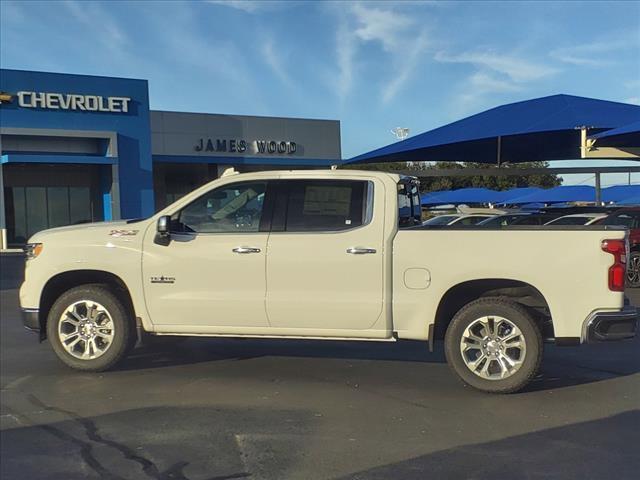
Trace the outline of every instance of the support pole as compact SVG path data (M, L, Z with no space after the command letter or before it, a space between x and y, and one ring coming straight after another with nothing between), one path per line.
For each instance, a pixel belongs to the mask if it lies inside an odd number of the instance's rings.
M497 139L497 166L500 167L501 165L501 136L498 136Z
M602 201L601 196L601 175L598 171L595 174L595 187L596 203L597 205L601 205Z

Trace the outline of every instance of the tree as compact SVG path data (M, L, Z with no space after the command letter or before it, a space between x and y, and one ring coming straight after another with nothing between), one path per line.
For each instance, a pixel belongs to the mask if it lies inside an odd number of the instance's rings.
M480 175L457 177L421 177L421 192L474 187L483 187L498 190L506 190L511 188L533 186L548 188L560 185L563 180L555 174L550 173L539 175L522 175L504 176ZM390 163L362 164L345 165L340 168L394 172L412 170L418 175L426 170L443 169L458 169L462 170L470 168L492 170L497 168L495 165L469 162L436 162L432 164L421 162L394 162ZM514 164L509 164L499 167L504 169L547 168L550 163L543 161L537 161Z

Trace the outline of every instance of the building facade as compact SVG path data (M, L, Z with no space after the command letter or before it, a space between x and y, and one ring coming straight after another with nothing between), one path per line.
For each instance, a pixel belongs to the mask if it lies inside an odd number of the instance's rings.
M85 222L149 216L191 190L219 176L223 170L232 167L239 171L281 168L324 168L341 162L340 125L339 121L156 111L149 110L148 83L144 80L12 70L2 69L0 76L0 248L21 246L34 233L42 229Z

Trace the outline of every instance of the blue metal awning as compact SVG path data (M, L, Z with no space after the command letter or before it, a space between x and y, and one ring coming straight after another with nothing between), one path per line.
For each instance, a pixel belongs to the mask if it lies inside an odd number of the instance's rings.
M548 189L543 189L532 194L523 196L518 198L512 199L510 203L515 204L519 204L540 203L544 204L574 202L595 202L595 188L591 186L581 185L576 185L572 186L560 186Z
M498 192L499 194L495 203L500 204L510 204L512 200L541 191L543 189L539 187L521 187L517 188L513 188L508 190Z
M536 187L516 188L504 191L496 191L484 188L467 188L445 191L438 191L426 193L421 196L422 205L427 206L471 204L497 204L502 205L551 204L577 202L595 202L595 190L593 186L579 185L575 186L560 186L548 189L544 189ZM602 201L606 203L627 204L632 199L640 199L640 185L620 185L608 187L602 190Z
M640 147L640 120L617 128L612 129L589 136L589 139L595 140L597 146L611 146Z
M359 162L373 163L380 162L425 161L469 161L483 163L497 163L498 158L502 162L518 163L527 161L580 159L581 128L586 127L593 133L614 129L640 121L640 106L568 95L554 95L500 106L435 129L352 158L346 163Z
M636 197L640 197L640 185L620 185L604 188L602 191L602 200L607 203L613 202L614 203L619 203L625 201L630 198Z
M421 200L422 205L430 205L467 204L479 204L494 203L502 192L500 192L485 188L465 188L455 190L430 192L422 195Z
M631 197L626 199L619 202L616 202L620 205L640 205L640 196L634 196L636 197Z

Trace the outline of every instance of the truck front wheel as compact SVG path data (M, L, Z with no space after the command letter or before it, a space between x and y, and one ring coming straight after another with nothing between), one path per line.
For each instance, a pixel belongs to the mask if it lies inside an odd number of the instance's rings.
M492 297L478 299L466 305L455 315L446 332L445 339L445 352L448 363L457 376L466 384L483 391L491 393L511 393L523 389L537 373L542 357L543 346L541 333L534 320L524 307L512 301L504 298Z
M72 288L61 295L51 308L47 320L47 333L56 356L67 365L77 370L98 372L111 368L127 354L133 332L129 313L122 303L106 286L93 284Z

